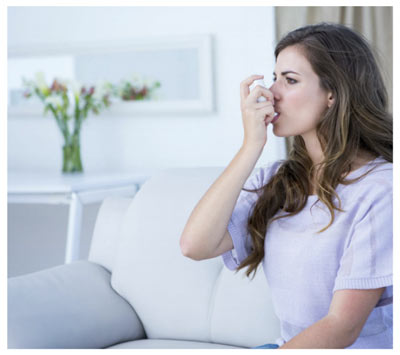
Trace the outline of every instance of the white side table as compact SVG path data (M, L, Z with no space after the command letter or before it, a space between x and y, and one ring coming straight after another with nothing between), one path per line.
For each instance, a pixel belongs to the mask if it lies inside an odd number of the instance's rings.
M65 257L65 263L69 263L79 258L80 239L82 216L82 205L88 203L101 202L105 197L118 195L130 197L134 196L140 187L151 175L155 171L145 173L115 173L105 174L83 173L72 175L66 175L59 173L36 173L8 172L8 203L12 203L33 204L37 203L52 204L69 204L69 215Z

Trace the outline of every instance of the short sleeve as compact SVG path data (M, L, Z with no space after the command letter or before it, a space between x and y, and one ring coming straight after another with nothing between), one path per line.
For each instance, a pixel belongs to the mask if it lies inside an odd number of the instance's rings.
M335 280L334 291L342 289L370 289L386 287L385 292L381 300L386 299L386 304L392 298L393 270L392 259L393 261L393 203L392 184L376 184L370 187L370 195L373 195L372 199L362 201L364 205L363 213L355 224L348 243L341 258L338 272Z
M251 238L247 230L247 222L252 211L261 192L249 192L242 190L239 196L227 227L228 231L231 235L234 247L233 249L222 254L223 261L226 267L231 270L235 270L240 264L251 253L252 245ZM255 189L266 185L272 176L276 171L280 162L276 162L263 167L256 169L246 182L243 187L247 189Z

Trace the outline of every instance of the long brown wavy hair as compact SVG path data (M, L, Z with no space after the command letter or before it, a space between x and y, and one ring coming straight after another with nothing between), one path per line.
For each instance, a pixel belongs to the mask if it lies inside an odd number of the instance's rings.
M365 175L353 180L345 179L359 153L365 152L374 157L382 156L387 162L392 162L392 117L387 108L387 93L378 66L368 42L359 34L343 25L328 23L320 23L299 28L289 33L279 41L275 49L275 60L284 48L295 45L299 47L310 63L314 71L318 75L321 89L332 92L335 101L332 106L326 109L317 126L317 135L323 151L324 159L318 166L314 165L307 151L304 140L301 136L295 136L289 156L266 185L256 190L242 189L249 192L261 193L248 220L247 230L252 240L252 253L239 265L238 270L247 266L246 275L255 274L258 266L264 257L264 244L269 224L277 219L295 215L303 209L311 192L311 181L315 180L315 187L319 200L328 207L331 217L330 223L318 233L325 231L334 222L334 210L345 212L341 207L340 199L335 190L338 184L352 184ZM338 201L338 207L332 202L335 197ZM274 216L280 211L287 212L282 215Z

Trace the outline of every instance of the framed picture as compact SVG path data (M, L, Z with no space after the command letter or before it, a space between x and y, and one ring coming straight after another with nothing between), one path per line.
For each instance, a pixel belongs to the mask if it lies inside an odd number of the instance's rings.
M190 35L192 36L154 37L107 42L71 43L53 43L8 47L8 116L43 116L43 106L35 96L27 99L23 96L24 91L22 78L33 79L36 72L43 72L49 86L54 78L73 79L85 85L93 85L100 81L106 80L116 84L122 80L129 80L134 77L150 81L157 81L161 84L150 99L132 101L114 100L109 109L103 111L101 115L128 116L155 114L205 114L214 112L214 96L212 40L211 35Z

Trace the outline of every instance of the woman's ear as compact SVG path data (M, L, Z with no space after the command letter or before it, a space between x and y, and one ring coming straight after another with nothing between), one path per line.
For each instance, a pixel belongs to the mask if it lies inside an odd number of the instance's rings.
M328 98L328 108L329 108L334 104L335 100L332 93L330 92L329 91Z

